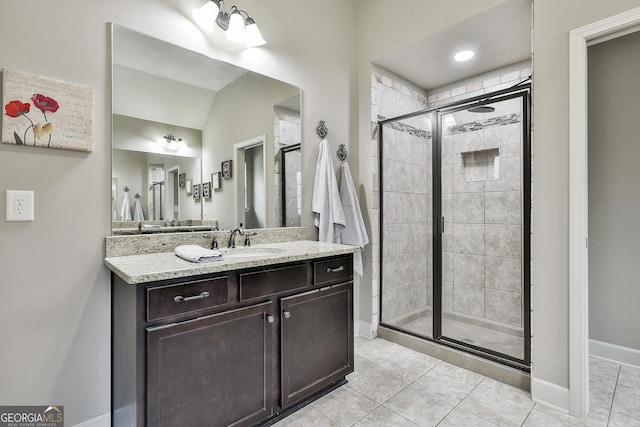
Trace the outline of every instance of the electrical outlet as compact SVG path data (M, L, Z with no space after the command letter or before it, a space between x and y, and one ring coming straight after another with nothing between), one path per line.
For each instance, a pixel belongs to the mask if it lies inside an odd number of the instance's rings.
M6 190L6 222L15 221L34 221L34 192L32 191Z

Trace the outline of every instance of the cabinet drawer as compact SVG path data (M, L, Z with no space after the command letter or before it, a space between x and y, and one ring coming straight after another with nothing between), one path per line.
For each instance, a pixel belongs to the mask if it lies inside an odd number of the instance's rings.
M314 262L314 284L316 285L334 283L351 279L353 275L353 258L352 254L347 256Z
M279 293L303 288L307 286L307 268L305 264L279 268L256 272L240 274L240 279L239 283L240 291L240 301L244 301L256 298L268 296Z
M186 313L212 307L221 306L227 304L229 300L229 283L228 276L224 276L211 279L207 279L147 289L147 320L150 321L174 315Z

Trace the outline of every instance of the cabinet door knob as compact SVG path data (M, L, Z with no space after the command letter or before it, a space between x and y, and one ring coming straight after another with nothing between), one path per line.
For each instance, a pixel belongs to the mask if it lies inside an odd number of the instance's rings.
M345 267L342 265L336 268L332 268L328 267L326 271L328 273L334 273L341 272L345 270Z
M289 319L291 317L291 313L287 311L284 311L283 314L283 316L285 319Z
M175 303L192 301L209 297L209 292L205 291L204 291L200 293L200 294L192 296L184 297L179 295L174 297L174 301Z
M271 324L272 323L273 323L275 319L274 316L270 315L268 315L267 318L267 322Z

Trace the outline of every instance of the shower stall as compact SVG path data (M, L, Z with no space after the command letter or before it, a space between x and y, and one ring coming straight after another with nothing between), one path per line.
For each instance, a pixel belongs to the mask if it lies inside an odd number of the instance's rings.
M380 121L378 125L379 144L380 214L380 325L467 352L525 371L529 371L530 359L530 101L530 84L519 84L514 87L443 106Z

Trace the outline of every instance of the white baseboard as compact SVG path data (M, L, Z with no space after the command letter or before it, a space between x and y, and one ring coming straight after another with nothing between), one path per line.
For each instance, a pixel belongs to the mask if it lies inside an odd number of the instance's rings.
M94 418L75 425L74 427L111 427L111 418L110 413L107 413Z
M531 378L531 398L536 402L550 407L565 413L569 413L570 407L569 389L547 381L537 378Z
M372 339L376 336L373 334L372 325L372 324L368 322L360 320L358 323L358 334L368 339Z
M589 353L591 355L611 360L617 362L640 367L640 350L608 343L591 339L589 341Z

